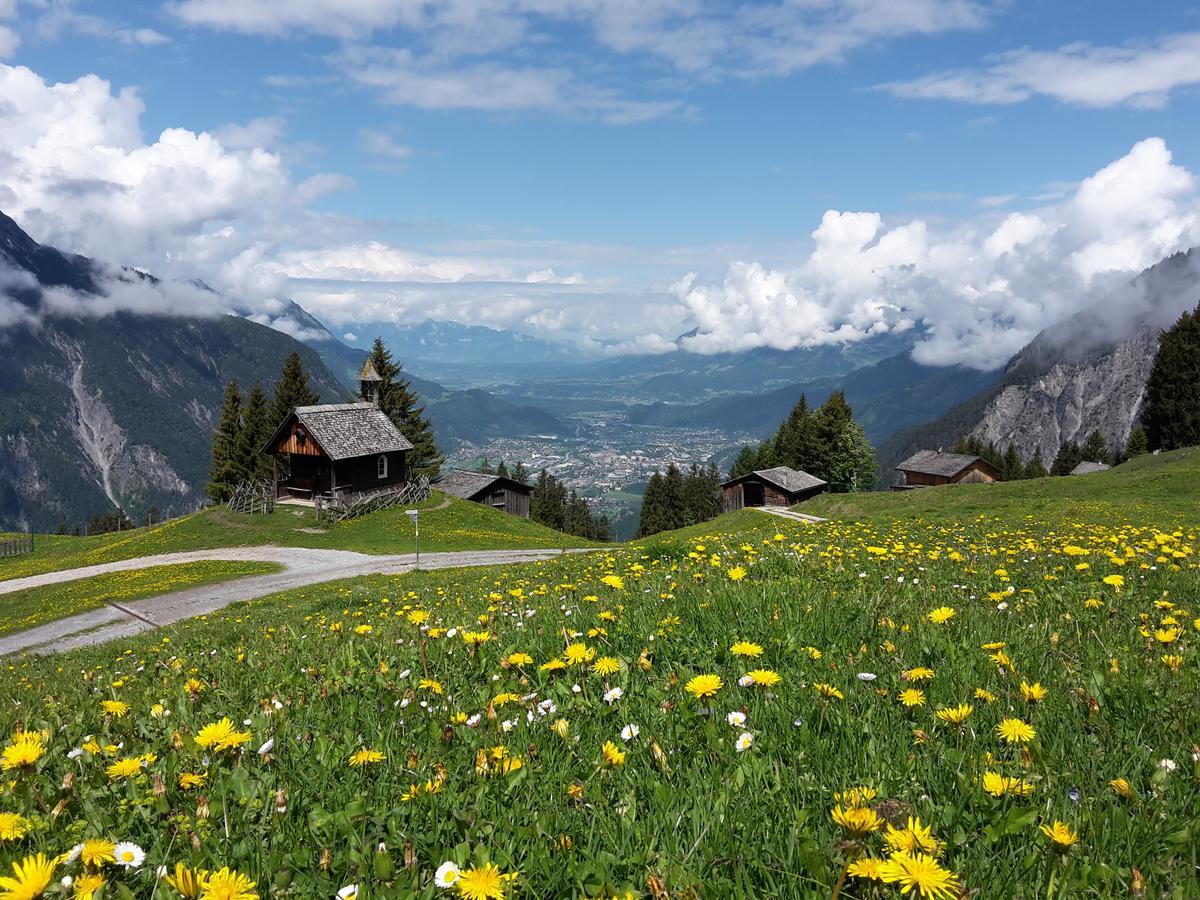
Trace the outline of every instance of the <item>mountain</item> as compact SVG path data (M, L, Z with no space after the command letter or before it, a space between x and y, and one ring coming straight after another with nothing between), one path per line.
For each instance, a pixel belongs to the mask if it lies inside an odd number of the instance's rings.
M323 400L342 400L345 390L312 349L279 332L236 316L181 317L120 312L104 314L102 286L112 273L93 261L36 243L9 218L0 213L0 411L0 529L53 530L59 523L76 523L119 506L137 519L151 506L178 514L201 503L209 460L210 437L227 379L235 377L245 389L258 380L269 389L288 353L299 352ZM44 300L71 297L70 313L40 313ZM132 284L151 278L128 269L119 273Z
M1173 255L1142 272L1127 286L1072 317L1044 330L1008 362L1001 377L985 390L959 404L934 420L898 433L881 447L879 454L884 483L890 483L891 466L919 448L952 445L960 435L973 435L1002 449L1014 443L1023 463L1037 456L1047 468L1064 442L1082 443L1094 431L1100 431L1112 449L1123 449L1140 414L1144 391L1162 331L1200 301L1200 248Z
M723 397L696 404L657 404L633 406L627 414L632 423L697 427L717 427L749 433L764 437L775 431L803 393L812 407L821 404L832 391L841 388L870 440L877 442L886 439L900 429L919 423L986 388L1000 375L999 371L983 372L960 366L934 367L920 365L905 351L871 365L861 367L848 374L793 384L767 392Z

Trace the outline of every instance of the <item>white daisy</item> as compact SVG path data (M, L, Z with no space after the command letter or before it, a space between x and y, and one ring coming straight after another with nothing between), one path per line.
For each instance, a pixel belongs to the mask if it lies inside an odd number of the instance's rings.
M603 699L610 705L619 700L623 697L623 690L619 687L613 687L603 694Z
M114 856L117 864L127 869L135 869L140 867L145 859L145 851L140 847L132 842L124 841L116 844L114 850Z
M735 749L740 753L750 748L754 739L752 734L748 732L742 732L737 739L735 743Z
M747 719L746 715L740 711L732 711L727 714L727 721L731 726L740 727L744 725Z
M446 861L439 866L435 873L435 884L440 888L447 889L453 887L460 877L460 871L453 861Z
M621 732L622 739L627 742L632 740L640 734L640 728L636 724L630 723L623 728Z
M337 900L355 900L358 896L358 886L353 884L342 887L337 893L336 896Z

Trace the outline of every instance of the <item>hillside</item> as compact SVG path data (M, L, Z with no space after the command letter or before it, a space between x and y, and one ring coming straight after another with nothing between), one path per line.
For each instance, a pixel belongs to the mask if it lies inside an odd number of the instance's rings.
M1098 298L1092 307L1041 332L1007 364L1002 375L993 384L930 421L896 433L878 449L883 485L892 483L891 467L920 448L951 447L959 436L971 434L1003 448L1015 443L1023 463L1036 456L1049 468L1062 442L1083 443L1093 431L1100 431L1111 448L1123 448L1140 413L1142 398L1161 331L1200 301L1200 248L1169 257L1142 272L1127 286L1110 296Z
M18 319L0 331L0 509L0 529L50 531L62 522L76 523L120 505L136 520L154 505L164 514L185 512L200 501L208 470L209 439L227 379L236 378L245 389L258 380L269 388L288 353L299 352L316 388L327 400L341 400L344 390L313 350L279 332L234 316L180 317L119 312L105 314L97 265L84 257L66 255L32 241L12 220L0 214L0 263L31 283L11 293L26 310L37 310L49 292L67 292L78 305L74 314L48 313L31 322ZM134 282L149 278L139 273L125 273Z
M441 896L434 878L497 882L496 896L637 896L649 884L669 896L913 897L896 883L911 846L940 896L1006 896L1109 897L1128 895L1133 867L1144 896L1190 896L1199 802L1190 760L1200 722L1196 691L1195 582L1200 563L1193 508L1183 528L1173 493L1196 491L1194 450L1079 482L1091 495L1071 507L1023 505L1011 484L985 490L1014 500L1001 516L848 520L812 526L747 511L661 542L526 565L358 579L282 593L161 630L51 659L13 659L0 686L0 730L14 763L8 811L25 834L0 846L0 864L40 852L55 860L54 878L82 875L80 864L61 857L84 835L129 840L145 853L144 866L106 868L112 891L148 896L160 866L177 882L228 866L263 896L331 897L351 885L359 896ZM919 492L922 504L967 496L965 488ZM887 497L852 497L828 502L894 503Z

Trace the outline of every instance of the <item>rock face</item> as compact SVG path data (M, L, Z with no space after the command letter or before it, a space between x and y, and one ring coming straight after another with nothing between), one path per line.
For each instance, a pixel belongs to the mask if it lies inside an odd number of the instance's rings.
M1113 451L1123 449L1138 418L1158 342L1158 329L1142 329L1131 339L1120 343L1109 352L1080 361L1055 363L1049 371L1026 384L1007 384L987 406L982 419L970 434L998 447L1015 445L1023 463L1036 457L1049 469L1062 444L1069 442L1083 443L1093 431L1099 431Z

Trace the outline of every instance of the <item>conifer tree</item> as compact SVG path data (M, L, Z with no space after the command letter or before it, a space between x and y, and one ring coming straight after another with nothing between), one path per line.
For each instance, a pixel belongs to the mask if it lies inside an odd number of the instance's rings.
M733 480L756 470L757 454L756 449L748 445L744 445L741 449L729 471L729 479Z
M671 462L663 479L663 502L662 511L664 526L661 530L672 530L682 527L685 523L683 488L683 475L675 464Z
M651 476L644 491L638 530L638 537L645 537L665 530L662 523L666 520L663 513L663 506L665 498L665 489L663 476L656 470Z
M1143 455L1149 452L1149 445L1147 435L1145 430L1142 426L1138 425L1131 430L1130 436L1125 449L1124 456L1125 459L1131 459L1137 456Z
M509 477L508 469L504 461L502 460L498 462L494 473L498 476Z
M1001 459L1000 471L1002 481L1015 481L1024 478L1024 467L1021 463L1015 444L1010 442Z
M227 501L236 485L245 480L245 473L239 464L237 448L242 429L242 399L236 380L231 378L226 387L222 408L212 440L210 477L206 490L210 498L219 503Z
M484 456L480 464L478 470L479 473L488 475L495 474L495 471L491 465L487 456Z
M394 362L382 339L376 337L371 354L371 361L382 380L378 387L379 407L414 446L409 457L410 476L424 476L434 479L440 470L443 459L436 445L430 420L424 416L425 408L407 379L402 376L402 366Z
M1061 445L1050 470L1050 474L1054 476L1067 476L1083 459L1083 455L1080 447L1075 442L1067 442Z
M1081 450L1082 460L1103 463L1110 463L1110 456L1107 444L1103 436L1099 431L1095 430L1088 437Z
M1025 466L1022 476L1025 479L1047 478L1049 474L1036 453Z
M246 479L259 481L269 479L272 472L271 461L268 455L260 452L271 437L276 427L271 425L268 418L267 399L260 383L256 383L248 395L242 413L242 424L235 450L238 469L245 474Z
M269 431L273 432L295 407L319 404L319 394L310 387L308 374L304 369L299 352L293 352L286 359L282 367L280 378L276 385L269 412Z
M1200 444L1200 305L1193 311L1184 313L1176 323L1162 335L1146 388L1145 405L1142 416L1149 445L1152 449L1168 450Z
M523 484L529 484L529 473L522 462L518 462L511 473L513 480Z

